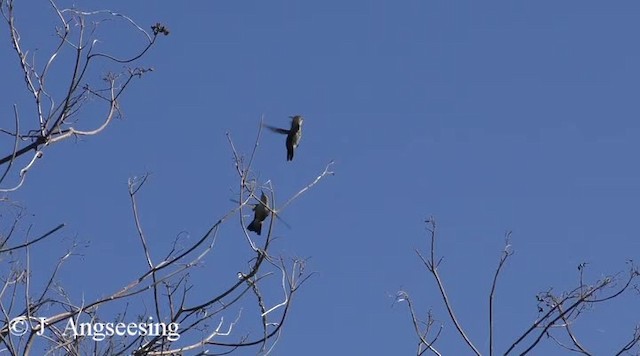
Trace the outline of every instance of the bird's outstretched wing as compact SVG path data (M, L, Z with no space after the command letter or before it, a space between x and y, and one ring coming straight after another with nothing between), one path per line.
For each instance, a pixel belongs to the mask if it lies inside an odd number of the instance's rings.
M275 127L264 124L263 126L269 129L274 132L287 135L288 133L289 135L289 130Z

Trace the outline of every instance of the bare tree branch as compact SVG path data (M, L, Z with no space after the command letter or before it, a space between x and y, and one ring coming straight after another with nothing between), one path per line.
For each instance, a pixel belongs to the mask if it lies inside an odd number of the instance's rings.
M430 252L430 257L428 260L423 257L417 249L416 252L424 264L431 273L436 281L438 287L442 298L451 320L452 320L458 332L472 351L477 355L481 355L478 349L473 344L462 327L457 318L452 307L446 292L441 278L438 271L438 267L441 261L441 259L435 262L435 251L436 229L436 223L433 217L425 221L428 225L427 229L430 233L430 241L431 245Z
M497 268L496 269L492 283L489 298L489 354L493 356L494 350L494 328L493 311L494 307L493 303L495 291L497 284L497 280L500 273L503 267L507 260L513 253L510 242L511 232L507 232L505 236L505 246Z

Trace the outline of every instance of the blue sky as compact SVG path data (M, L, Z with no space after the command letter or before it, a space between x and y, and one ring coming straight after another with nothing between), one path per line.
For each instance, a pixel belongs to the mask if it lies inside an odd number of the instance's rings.
M289 115L304 114L304 135L294 162L285 162L284 137L264 132L255 168L263 180L271 179L281 202L315 178L332 159L336 175L321 182L281 214L292 228L276 225L278 240L273 251L284 255L310 257L308 269L317 272L299 294L275 355L375 354L414 354L416 343L405 304L393 304L393 295L400 289L409 292L422 314L430 308L445 325L439 348L446 354L467 353L446 314L434 283L413 250L427 248L424 219L433 214L439 225L438 253L445 257L440 269L457 313L477 347L487 353L486 298L507 230L511 231L514 252L497 286L496 347L499 353L537 317L535 294L551 287L558 291L575 287L578 263L589 262L589 281L626 269L625 260L637 258L639 229L636 223L640 193L638 95L640 49L635 45L640 5L630 1L607 3L593 1L539 2L406 1L238 2L109 2L110 9L129 15L146 28L159 20L172 30L141 62L156 70L133 85L121 103L125 116L98 136L53 147L28 177L27 185L12 197L28 207L40 232L62 221L69 225L50 248L75 238L91 244L69 264L63 279L74 294L91 299L113 292L144 266L130 211L126 182L130 176L153 173L140 198L143 224L160 252L183 230L197 238L231 206L237 184L225 132L230 132L239 150L249 154L262 114L270 125L287 127ZM575 325L587 348L597 354L607 354L629 337L640 316L637 296L629 295L590 311ZM53 17L21 9L24 41L42 49L52 37ZM207 268L227 268L231 279L245 262L244 255L231 253L211 257L192 279L198 287L208 290ZM15 92L23 84L16 73L1 86L4 118L11 114L11 103L29 103ZM118 30L103 34L104 48L125 52L140 42L122 39ZM220 231L221 249L243 238L236 218ZM0 59L6 72L17 72L17 62L6 41ZM104 2L82 1L75 4L86 9L104 8ZM563 354L557 347L543 346L540 354Z

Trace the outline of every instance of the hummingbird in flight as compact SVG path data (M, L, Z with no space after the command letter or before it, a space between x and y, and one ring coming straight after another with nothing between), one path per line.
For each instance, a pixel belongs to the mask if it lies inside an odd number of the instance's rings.
M293 161L294 152L299 144L302 135L302 131L301 127L303 122L303 117L300 115L290 116L291 120L292 118L291 127L289 130L275 127L267 125L263 125L274 132L287 135L286 141L287 155L287 161Z
M252 222L247 226L247 230L252 231L257 233L257 235L261 235L262 224L264 220L268 217L270 212L269 205L269 200L267 195L263 191L261 194L260 202L254 206L253 210L254 212L254 218Z

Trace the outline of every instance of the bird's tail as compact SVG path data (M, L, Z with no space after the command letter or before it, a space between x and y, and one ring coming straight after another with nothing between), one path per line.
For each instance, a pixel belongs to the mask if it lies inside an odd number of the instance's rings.
M247 230L250 231L252 231L257 233L257 235L261 235L262 222L256 221L258 220L254 220L247 226Z

